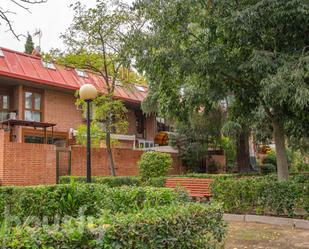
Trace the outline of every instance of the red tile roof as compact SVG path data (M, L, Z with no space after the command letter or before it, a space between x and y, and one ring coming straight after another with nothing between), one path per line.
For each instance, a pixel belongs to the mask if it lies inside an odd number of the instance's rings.
M87 77L78 76L74 68L71 68L55 64L54 63L55 69L49 69L44 66L40 57L34 56L4 48L0 48L4 56L0 56L0 76L5 76L28 81L42 85L54 86L65 89L77 90L84 84L89 83L94 85L103 94L107 92L106 88L106 84L103 78L97 74L87 71ZM115 88L115 97L130 102L141 103L147 95L147 87L142 86L143 91L140 90L133 84L129 86L121 86L117 85Z

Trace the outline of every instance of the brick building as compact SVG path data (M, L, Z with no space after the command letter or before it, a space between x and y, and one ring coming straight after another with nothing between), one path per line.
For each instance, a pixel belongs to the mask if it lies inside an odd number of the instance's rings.
M81 153L84 149L77 146L71 146L76 128L85 122L82 112L75 104L76 99L74 93L84 84L89 83L94 85L102 95L106 92L106 86L102 77L92 72L62 66L52 63L43 61L40 56L34 56L4 48L0 48L0 185L26 185L56 183L56 165L59 170L58 174L63 175L69 174L78 175L84 175L85 153ZM128 110L127 114L129 123L127 134L113 134L120 142L114 150L115 162L118 175L134 175L138 173L136 163L142 153L140 149L154 146L154 142L157 131L157 121L154 115L145 116L141 110L141 104L147 93L147 87L134 84L124 86L117 84L115 90L115 97L123 101ZM105 147L93 151L93 175L109 175L107 164ZM180 163L173 153L175 167L173 173L179 173Z
M34 143L52 143L51 139L53 134L54 141L60 141L67 142L75 129L84 122L82 111L76 107L74 94L83 84L88 83L93 84L102 95L106 92L106 86L102 77L91 72L77 69L60 66L52 63L45 62L39 57L26 54L2 48L0 51L0 121L11 119L20 120L28 122L48 123L51 126L32 128L25 123L15 121L14 125L10 127L11 131L11 141L17 142ZM121 141L120 145L126 147L133 147L135 142L139 145L147 145L147 147L152 145L156 134L156 119L154 115L146 116L142 113L140 106L141 102L145 97L147 93L147 87L133 84L128 86L124 86L117 84L115 91L115 96L119 99L123 100L128 110L128 117L129 125L127 134L120 134L125 136L117 136ZM43 133L46 127L46 134Z

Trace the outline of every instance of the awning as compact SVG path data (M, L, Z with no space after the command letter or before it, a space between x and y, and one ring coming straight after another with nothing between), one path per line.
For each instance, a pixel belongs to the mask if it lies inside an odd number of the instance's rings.
M38 128L47 128L56 126L56 124L52 123L48 123L32 121L28 121L15 119L10 119L0 122L0 124L10 126L24 126Z
M0 123L3 129L4 124L6 127L7 125L10 130L10 141L14 140L13 139L12 128L10 127L19 126L32 127L36 129L37 128L42 128L44 131L44 143L47 143L47 128L52 128L52 142L53 140L53 129L56 124L52 123L38 122L34 121L30 121L14 119L9 119L1 122Z

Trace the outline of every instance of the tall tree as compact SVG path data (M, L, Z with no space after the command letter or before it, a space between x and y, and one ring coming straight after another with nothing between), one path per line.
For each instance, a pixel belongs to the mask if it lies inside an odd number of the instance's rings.
M270 124L273 132L273 138L275 142L278 165L278 180L284 180L288 179L288 168L285 144L286 135L308 136L309 102L308 78L309 14L309 3L305 0L233 0L211 1L185 0L176 1L168 0L164 1L158 0L149 1L141 0L136 3L138 11L150 22L148 31L137 35L139 46L135 51L139 67L144 71L150 82L150 91L154 90L158 93L150 94L150 99L156 99L163 110L171 109L175 115L183 108L187 108L189 103L200 106L210 100L221 99L231 92L237 100L243 116L250 119L259 113L264 113L266 118L266 125ZM195 89L195 95L194 102L186 100L192 96L180 95L179 89L185 89L191 86Z
M79 2L71 6L75 12L73 22L63 37L70 53L75 54L84 54L83 59L78 61L79 68L89 69L101 75L105 81L106 85L106 89L107 99L112 102L116 84L120 77L122 67L129 69L133 59L129 56L127 38L132 31L139 28L139 20L134 17L130 11L130 7L123 1L101 0L96 2L95 8L87 8ZM111 146L111 130L106 129L106 143L109 160L109 165L111 170L111 174L115 176L115 168ZM107 109L107 117L112 120L112 114ZM97 59L93 60L93 55Z
M32 53L34 49L34 44L32 38L32 37L29 33L28 31L28 33L25 45L25 53L29 54L33 54Z
M7 26L9 31L19 40L20 36L23 36L20 34L16 33L16 31L15 31L11 20L10 19L10 15L15 14L15 12L9 9L5 6L6 4L1 3L0 6L0 27L1 25L5 25ZM8 0L8 2L10 2L14 5L27 11L30 13L30 10L28 6L31 5L35 4L44 3L48 1L46 0Z

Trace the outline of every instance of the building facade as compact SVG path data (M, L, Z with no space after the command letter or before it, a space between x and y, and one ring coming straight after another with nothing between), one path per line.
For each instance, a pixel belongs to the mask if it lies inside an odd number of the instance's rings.
M12 142L27 143L45 143L49 144L54 143L69 145L74 137L74 132L79 126L85 122L82 112L75 104L76 99L75 92L84 84L89 83L94 85L98 90L102 94L106 93L106 86L103 78L98 75L88 71L65 67L48 62L44 62L41 58L3 48L0 48L0 121L13 120L24 121L18 122L2 123L2 128L10 130L10 138ZM115 97L123 101L128 110L127 116L129 124L127 134L118 134L114 136L120 141L118 146L127 148L138 147L149 147L154 145L154 140L157 132L156 123L156 117L153 115L145 116L141 110L141 104L147 93L147 87L133 84L124 86L117 84L115 90Z

